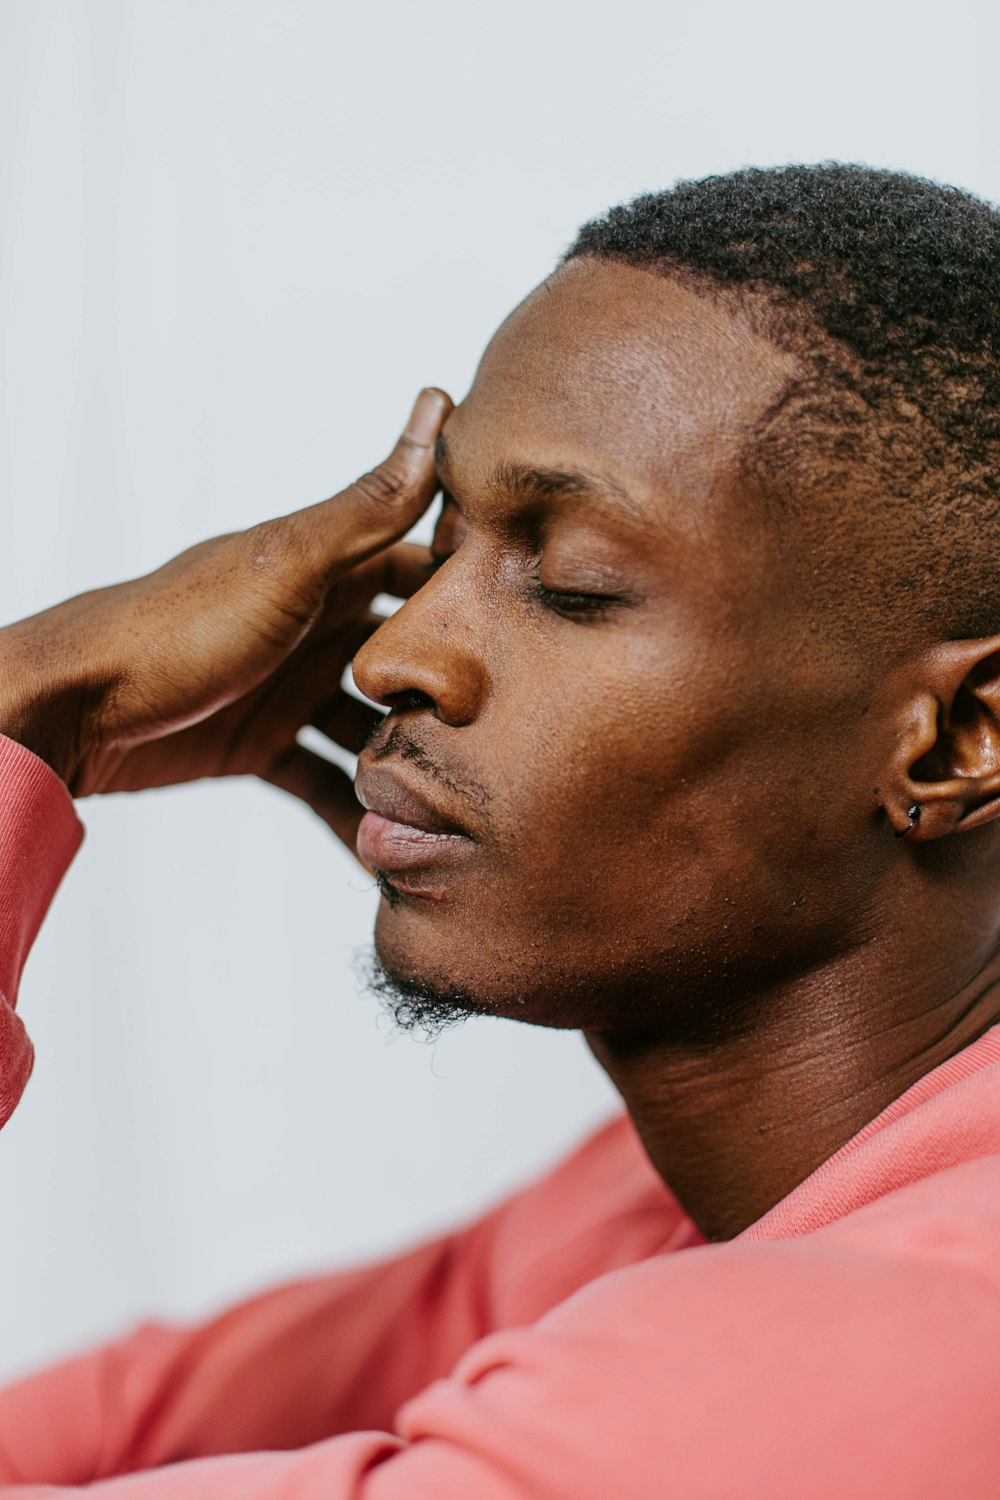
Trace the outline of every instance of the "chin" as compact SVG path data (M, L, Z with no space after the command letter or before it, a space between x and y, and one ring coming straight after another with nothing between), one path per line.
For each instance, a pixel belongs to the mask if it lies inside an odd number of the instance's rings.
M358 960L358 970L364 988L377 999L399 1029L433 1041L443 1032L473 1017L497 1014L491 1007L482 1003L481 998L439 975L433 976L416 972L412 964L401 968L383 956L383 951L377 946L373 951Z
M435 1035L467 1018L488 1016L558 1029L583 1029L607 1020L608 989L595 974L571 975L554 954L553 946L534 934L521 938L506 925L494 936L481 917L473 933L462 929L438 907L425 912L405 897L395 901L383 900L376 920L374 953L363 967L363 981L393 1016L401 1029Z
M374 951L360 962L362 982L389 1013L400 1029L432 1038L467 1019L481 1017L535 1019L526 1013L523 995L512 1005L491 966L469 965L470 955L478 955L478 945L461 934L441 931L443 924L434 920L437 912L412 911L412 902L404 894L393 899L384 892L376 923Z

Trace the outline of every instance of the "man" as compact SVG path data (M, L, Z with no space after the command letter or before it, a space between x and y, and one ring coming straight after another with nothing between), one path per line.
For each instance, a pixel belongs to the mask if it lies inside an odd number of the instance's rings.
M79 835L61 779L76 796L251 771L308 800L379 876L378 986L402 1022L433 1027L475 1011L584 1030L632 1116L474 1227L380 1267L279 1289L194 1330L152 1328L0 1396L0 1494L39 1497L98 1481L95 1495L272 1500L555 1500L995 1496L1000 1478L1000 828L1000 362L1000 215L959 191L861 167L745 171L639 200L586 227L562 264L502 325L460 407L425 391L392 459L333 501L189 552L152 577L75 600L2 633L4 1077L9 1112L30 1066L12 1007L21 961ZM294 741L306 722L362 752L356 791ZM395 542L441 486L445 494L430 561ZM333 686L351 653L360 689L389 712L375 725ZM368 602L383 588L409 600L375 635Z

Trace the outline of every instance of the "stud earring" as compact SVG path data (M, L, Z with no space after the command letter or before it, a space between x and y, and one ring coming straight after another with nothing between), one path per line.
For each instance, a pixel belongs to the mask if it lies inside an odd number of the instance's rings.
M915 804L908 809L907 814L909 821L905 829L900 830L896 830L894 836L897 838L901 838L915 827L919 821L921 813L921 809L919 805Z

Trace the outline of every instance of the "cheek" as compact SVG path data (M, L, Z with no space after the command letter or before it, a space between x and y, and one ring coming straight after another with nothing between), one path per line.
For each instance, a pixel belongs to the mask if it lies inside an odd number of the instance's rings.
M485 744L503 745L503 761L495 765L492 783L501 795L500 855L523 866L519 877L530 885L556 880L560 886L585 884L616 867L631 871L644 860L663 859L672 844L680 856L699 841L700 808L711 786L742 745L745 716L730 710L719 690L704 691L707 670L694 653L660 647L651 639L629 640L609 632L605 640L579 626L581 641L554 661L526 660L496 684L497 692L482 727Z

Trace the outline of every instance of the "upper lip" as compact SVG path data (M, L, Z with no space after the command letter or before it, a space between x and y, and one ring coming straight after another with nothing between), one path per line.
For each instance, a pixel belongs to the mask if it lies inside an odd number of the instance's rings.
M388 765L367 765L362 762L358 767L354 788L359 802L368 810L393 821L431 833L468 835L466 829L439 809L427 798L411 787Z

